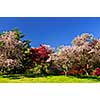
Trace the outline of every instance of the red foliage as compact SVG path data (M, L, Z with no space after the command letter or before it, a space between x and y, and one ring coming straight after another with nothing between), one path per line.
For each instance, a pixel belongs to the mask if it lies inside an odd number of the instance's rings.
M96 68L96 70L95 75L100 76L100 68Z
M40 45L40 47L38 48L31 48L30 51L30 55L33 61L37 62L38 63L44 63L49 57L50 52L44 45Z
M83 68L76 66L72 66L70 70L69 70L67 74L70 75L83 75L85 73L83 69Z
M66 72L63 71L59 72L59 75L65 75L65 73Z

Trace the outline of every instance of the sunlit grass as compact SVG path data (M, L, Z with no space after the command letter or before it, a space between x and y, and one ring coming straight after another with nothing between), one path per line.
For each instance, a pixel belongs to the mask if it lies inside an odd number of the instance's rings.
M17 77L13 76L0 76L0 83L93 83L100 82L100 79L98 78L79 78L71 76L54 76L40 77L35 77L37 78L31 77L27 77L20 75L16 76Z

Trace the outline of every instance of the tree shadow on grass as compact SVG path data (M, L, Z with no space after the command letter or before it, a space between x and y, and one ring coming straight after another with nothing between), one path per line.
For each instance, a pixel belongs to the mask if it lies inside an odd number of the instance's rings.
M99 81L100 81L100 77L96 76L82 76L78 75L75 77L82 79L93 79Z
M1 75L2 78L15 79L20 79L21 78L20 75Z
M0 77L5 78L7 78L11 80L13 79L17 80L16 79L26 78L24 77L28 78L32 78L43 77L47 77L49 75L41 75L37 74L39 75L27 74L11 74L7 75L0 75Z
M29 74L30 75L24 74L12 74L10 75L1 75L0 77L5 78L7 78L11 80L13 79L17 80L16 79L26 78L24 77L29 78L33 78L42 77L46 77L48 76L40 75L35 75L31 74L33 75Z
M60 76L58 75L40 75L26 74L12 74L10 75L1 75L0 77L5 78L7 78L11 80L13 79L17 80L15 79L20 79L24 77L29 78L33 78L42 77L55 76ZM100 81L100 77L98 76L84 76L80 75L74 76L69 76L68 74L68 77L76 77L80 79L93 79L99 81Z
M25 74L22 76L29 78L33 78L44 77L48 77L50 75L46 75L36 74L37 75L31 74Z

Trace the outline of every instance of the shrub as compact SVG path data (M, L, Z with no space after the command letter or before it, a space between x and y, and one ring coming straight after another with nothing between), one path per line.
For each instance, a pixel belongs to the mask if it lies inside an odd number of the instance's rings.
M57 66L49 66L48 68L49 72L48 70L49 74L50 75L65 75L65 74L61 67Z
M34 62L32 64L32 68L30 69L33 69L33 73L36 74L42 74L47 75L48 73L48 66L49 68L50 64L46 62L47 60L50 56L50 55L53 51L53 50L50 46L46 45L40 45L40 47L36 48L31 48L30 51L30 59Z
M95 75L100 76L100 68L96 68Z
M47 45L40 45L40 47L38 48L31 48L30 51L30 55L31 59L37 63L42 64L40 63L45 63L47 59L48 59L50 54L51 54L52 50L51 48L47 47Z

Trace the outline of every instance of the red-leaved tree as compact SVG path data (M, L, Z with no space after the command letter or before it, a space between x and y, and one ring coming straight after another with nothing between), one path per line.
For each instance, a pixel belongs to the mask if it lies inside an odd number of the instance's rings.
M47 74L48 64L46 61L47 61L47 58L48 60L50 56L53 52L53 49L48 45L42 44L44 45L40 45L40 47L36 48L31 48L30 51L30 58L32 59L33 63L33 70L34 68L33 72L35 73L38 73Z

